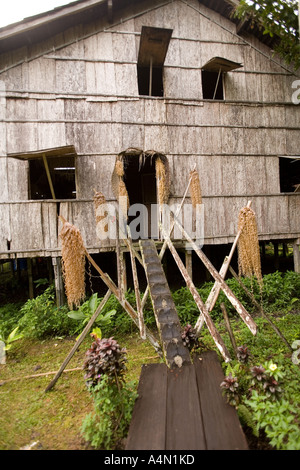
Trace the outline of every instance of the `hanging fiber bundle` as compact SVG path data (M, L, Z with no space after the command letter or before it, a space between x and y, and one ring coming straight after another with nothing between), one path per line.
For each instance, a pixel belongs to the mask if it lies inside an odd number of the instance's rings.
M99 239L102 240L106 238L108 231L108 224L104 225L103 220L107 218L108 212L106 209L106 200L104 196L101 192L96 192L96 190L93 198L95 211L96 221L96 232Z
M125 218L126 221L128 216L128 211L130 203L129 202L129 198L126 186L122 178L119 178L118 197L119 195L119 206L122 213Z
M238 243L238 255L239 275L249 277L255 276L261 285L262 280L261 263L256 217L253 210L249 207L243 207L239 213L238 226L238 230L241 230L241 234Z
M190 190L192 205L195 208L197 205L202 203L202 196L200 183L199 176L198 172L195 170L191 170L190 175L191 179Z
M124 175L124 166L122 161L121 160L117 160L115 164L115 170L116 174L120 177L123 177Z
M161 205L167 202L169 194L168 187L168 181L166 169L166 166L163 161L160 157L157 157L155 161L155 166L157 183L158 199L159 204Z
M68 305L71 310L79 307L80 303L85 298L85 249L82 237L79 230L60 216L63 224L60 234L62 245L61 251L62 255L62 269Z

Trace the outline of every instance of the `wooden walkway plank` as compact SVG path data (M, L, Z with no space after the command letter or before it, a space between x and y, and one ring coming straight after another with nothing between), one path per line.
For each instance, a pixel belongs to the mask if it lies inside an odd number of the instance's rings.
M248 450L247 442L241 426L239 420L236 410L226 402L219 384L224 380L224 376L221 365L216 352L212 351L208 351L194 357L194 366L196 373L200 403L207 446L207 450Z
M172 368L191 363L189 351L182 341L180 321L178 315L161 262L158 256L155 243L152 239L139 240L143 260L152 303L158 329L167 365Z
M167 405L167 368L165 364L151 364L149 365L143 365L138 388L138 397L134 409L128 435L126 446L126 450L165 450L166 415Z
M206 450L206 445L199 402L197 384L195 370L193 365L186 365L179 369L168 370L167 410L166 433L166 450Z

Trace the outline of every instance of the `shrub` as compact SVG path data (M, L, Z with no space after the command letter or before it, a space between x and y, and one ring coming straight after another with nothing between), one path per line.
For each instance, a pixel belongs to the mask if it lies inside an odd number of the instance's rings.
M137 395L135 382L125 382L124 375L126 368L126 350L119 345L112 337L108 339L96 339L88 351L84 362L85 378L94 402L94 413L88 414L84 419L81 430L84 437L92 446L98 449L112 449L122 446L122 439L125 437L128 430L135 401Z
M18 304L8 303L0 308L0 336L6 338L11 332L11 331L17 327L19 321L23 314L20 310L22 304Z
M55 301L55 291L53 285L45 290L42 294L33 299L29 299L23 306L20 311L22 315L21 319L19 321L19 327L25 337L30 338L42 339L46 337L59 335L60 336L71 335L75 333L75 328L74 323L67 315L68 310L66 306L58 308Z

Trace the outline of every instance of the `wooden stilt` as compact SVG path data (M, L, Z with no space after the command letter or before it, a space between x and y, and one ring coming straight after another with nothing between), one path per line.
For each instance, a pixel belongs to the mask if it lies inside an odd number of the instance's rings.
M33 299L34 295L33 281L32 266L32 262L31 258L27 258L27 265L28 279L29 297L31 299Z
M122 290L124 293L124 294L126 293L128 288L127 287L127 276L126 259L126 255L124 251L122 252L121 253L121 257L122 269L121 267L122 275Z
M55 282L56 297L57 305L58 307L63 305L65 301L64 290L62 275L62 273L61 258L57 257L53 258L52 257L52 262L54 270Z
M293 249L294 267L294 271L298 273L300 273L300 254L299 247L300 249L299 240L296 240L293 244Z
M186 268L189 275L192 280L193 278L192 261L192 252L190 250L186 250L185 252L185 256Z

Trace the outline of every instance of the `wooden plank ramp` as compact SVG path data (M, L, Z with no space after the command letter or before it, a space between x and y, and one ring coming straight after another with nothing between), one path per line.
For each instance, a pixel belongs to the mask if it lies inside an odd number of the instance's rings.
M169 287L162 265L157 253L155 242L151 239L146 239L139 242L151 298L154 313L167 365L172 368L178 366L191 363L189 351L183 343L181 335L181 327L178 315Z
M127 439L126 450L247 450L248 446L235 409L227 403L222 394L220 386L224 376L217 354L212 350L193 357L193 364L187 364L180 368L169 369L165 364L157 364L143 365L140 378L138 390L139 396L135 405Z

